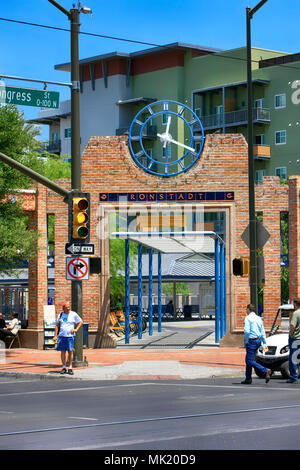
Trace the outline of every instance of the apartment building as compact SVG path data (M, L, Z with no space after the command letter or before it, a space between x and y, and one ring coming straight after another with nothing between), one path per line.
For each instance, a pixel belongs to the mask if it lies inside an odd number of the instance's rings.
M240 48L228 51L181 43L176 43L132 53L123 53L115 52L80 60L81 122L81 150L83 151L91 136L126 135L133 119L143 107L158 100L171 99L190 106L201 120L205 133L242 133L247 140L247 124L248 118L247 101L246 48ZM256 172L256 182L261 184L263 176L278 176L284 179L300 172L300 154L298 150L300 119L300 54L290 54L258 48L252 48L253 96L254 152ZM62 102L59 110L42 110L32 122L49 125L49 151L71 154L71 134L70 101ZM150 153L157 138L155 126L148 126L146 131ZM70 71L70 63L55 65L56 70Z

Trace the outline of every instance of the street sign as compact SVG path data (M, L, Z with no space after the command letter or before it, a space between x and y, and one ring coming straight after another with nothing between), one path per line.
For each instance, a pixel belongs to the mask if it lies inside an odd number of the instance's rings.
M12 104L17 105L38 107L45 108L59 108L59 92L50 91L24 88L20 88L16 87L6 86L4 82L0 80L0 104Z
M75 257L71 257L73 258L66 258L66 279L69 280L88 280L89 278L89 258Z
M83 245L82 244L78 245L75 243L66 243L65 248L65 254L70 255L70 254L75 255L94 255L94 246L93 244L89 244Z
M257 230L256 235L256 239L257 249L262 249L263 247L269 239L270 238L270 234L269 233L262 223L257 219L256 220L256 226ZM250 241L249 224L248 224L241 237L245 244L250 248Z

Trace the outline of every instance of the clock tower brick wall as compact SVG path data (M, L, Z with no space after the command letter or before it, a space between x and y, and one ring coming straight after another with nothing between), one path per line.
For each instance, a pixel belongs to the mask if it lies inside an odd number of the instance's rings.
M82 155L82 190L90 193L91 201L91 243L95 244L95 255L102 258L102 275L91 275L89 280L83 282L83 320L89 323L90 345L97 347L115 347L115 342L108 334L109 312L109 241L107 235L108 229L106 209L107 205L99 202L99 193L162 192L235 192L235 201L208 201L203 203L208 210L215 211L222 210L226 212L227 230L226 260L227 278L227 333L221 341L221 345L243 345L243 323L245 316L245 307L250 300L249 279L232 276L232 259L239 256L249 256L249 250L240 237L248 224L248 158L247 143L241 134L207 135L202 157L187 173L166 179L148 174L136 165L130 154L126 137L91 137ZM270 329L277 309L281 302L280 297L281 286L280 275L280 212L288 210L289 202L296 205L298 186L289 196L288 185L281 185L278 177L265 177L262 185L256 186L256 211L263 212L263 223L271 236L264 249L266 272L264 295L264 321L266 330ZM55 303L57 315L60 311L62 301L71 299L71 281L66 281L65 245L68 241L67 227L68 207L59 196L47 189L45 213L55 213ZM60 180L59 185L70 188L70 181ZM41 321L42 310L38 313L37 324ZM44 219L44 215L38 214Z

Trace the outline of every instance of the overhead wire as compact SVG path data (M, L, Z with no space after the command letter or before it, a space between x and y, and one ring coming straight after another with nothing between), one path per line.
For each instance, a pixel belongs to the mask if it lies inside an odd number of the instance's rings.
M170 48L170 45L164 45L142 41L119 37L88 32L83 31L79 31L79 34L94 37L105 39L115 40L125 42L143 45L168 49ZM71 32L71 29L65 28L24 21L0 17L0 21L5 21L20 24L48 29L66 32ZM232 60L237 60L247 62L247 58L237 57L225 55L217 51L213 56ZM271 66L277 66L286 69L300 70L300 67L293 66L285 64L274 64ZM252 63L256 63L260 64L261 60L250 59Z

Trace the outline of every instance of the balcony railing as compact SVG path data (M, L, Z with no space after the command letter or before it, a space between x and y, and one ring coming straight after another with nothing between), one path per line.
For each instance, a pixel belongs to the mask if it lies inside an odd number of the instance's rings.
M248 109L245 109L236 111L227 112L220 114L209 115L201 117L200 120L205 130L226 127L230 127L239 125L243 125L247 124L248 120ZM265 108L253 108L253 123L261 123L270 124L270 110Z
M46 151L52 153L60 153L61 151L61 140L51 140L47 142L43 142L41 146L41 152Z
M143 137L150 140L153 140L157 138L157 126L155 125L150 125L152 126L145 127L143 133ZM116 134L117 136L124 135L128 135L129 133L129 127L122 127L124 128L120 128L116 129ZM139 136L137 134L136 139L137 140L139 140ZM133 136L133 140L135 139Z
M254 145L253 148L253 154L255 159L258 160L270 160L271 156L271 154L270 145Z

